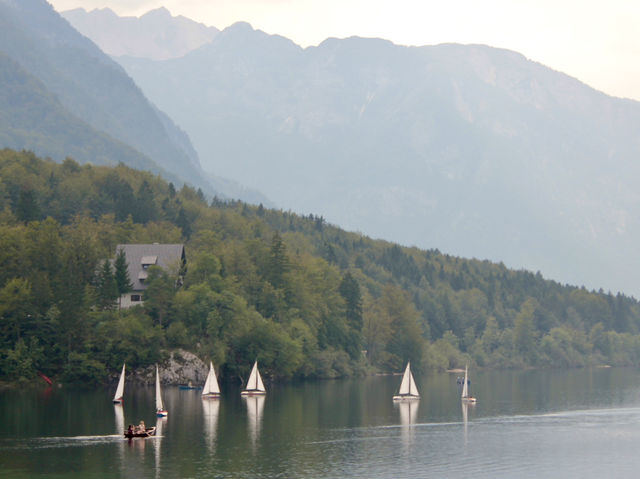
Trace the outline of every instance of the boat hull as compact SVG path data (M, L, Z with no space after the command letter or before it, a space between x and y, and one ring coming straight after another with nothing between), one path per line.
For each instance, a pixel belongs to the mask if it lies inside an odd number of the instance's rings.
M246 390L241 392L241 396L264 396L266 395L266 391L254 390Z
M121 398L119 399L114 399L113 402L115 404L123 404L123 399Z
M159 417L167 417L168 415L168 411L164 410L160 410L156 411L156 416Z
M139 432L136 433L127 431L124 432L124 436L129 439L136 438L144 438L152 436L154 436L156 432L156 427L155 427L146 428L145 433Z
M420 399L420 395L395 395L397 396L393 396L393 401L416 401Z
M202 399L218 399L220 398L220 394L218 393L207 393L209 394L204 394L202 395Z
M462 401L469 404L475 404L477 401L475 397L468 397L466 398L462 398Z

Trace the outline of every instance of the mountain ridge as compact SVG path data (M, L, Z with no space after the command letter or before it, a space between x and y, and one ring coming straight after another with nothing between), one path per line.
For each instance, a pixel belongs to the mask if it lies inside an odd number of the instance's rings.
M88 11L83 8L77 8L64 11L60 14L85 36L92 37L105 53L114 56L119 56L128 53L138 57L146 57L159 60L178 57L211 40L219 33L218 29L189 19L183 16L172 16L168 9L160 7L149 11L139 17L120 17L110 8L95 9Z
M138 84L188 131L203 161L203 167L261 190L282 207L317 214L342 227L403 244L437 248L457 255L503 261L511 267L524 267L567 282L638 294L640 285L633 270L640 266L633 258L634 233L638 229L638 167L634 161L640 147L631 138L640 125L640 104L632 100L609 97L576 79L531 60L517 52L480 45L399 46L385 40L360 38L328 39L316 47L301 48L289 40L251 29L244 23L225 29L211 42L179 58L158 62L122 57L118 59ZM167 95L180 86L181 95Z
M118 63L106 55L88 38L81 35L44 0L27 0L20 2L1 0L0 5L0 49L49 90L66 110L95 130L131 147L158 166L152 170L166 172L172 180L179 179L211 192L213 188L200 167L199 159L188 138L168 117L150 102ZM73 143L73 135L65 133L69 153L80 146ZM110 157L104 161L111 164L119 162L116 152L112 151L102 153ZM40 153L48 153L46 149L35 149ZM26 148L36 147L27 143ZM135 166L142 166L139 159ZM86 135L82 141L87 141Z

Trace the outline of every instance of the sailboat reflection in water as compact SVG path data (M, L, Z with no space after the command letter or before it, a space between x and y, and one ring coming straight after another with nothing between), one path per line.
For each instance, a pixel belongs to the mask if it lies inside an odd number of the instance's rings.
M400 422L402 429L402 439L405 446L409 446L414 442L415 430L414 426L416 423L419 405L419 401L405 401L397 402L396 400L395 404L399 409Z
M265 397L264 395L252 395L250 396L243 396L243 398L246 403L249 434L253 445L255 446L261 430L261 426Z
M161 444L163 436L163 431L168 418L158 416L156 422L156 435L154 439L155 465L155 477L158 478L160 477L161 465Z
M117 436L121 437L122 433L125 429L125 421L123 407L122 403L114 403L115 424L115 428ZM124 453L125 441L119 441L118 445L119 463L121 468L125 467L124 466Z
M462 408L463 423L464 431L464 443L466 447L468 440L468 413L469 403L468 403L464 401L461 402Z
M202 400L203 412L203 421L205 438L211 452L214 452L216 443L216 431L218 419L220 404L219 400Z

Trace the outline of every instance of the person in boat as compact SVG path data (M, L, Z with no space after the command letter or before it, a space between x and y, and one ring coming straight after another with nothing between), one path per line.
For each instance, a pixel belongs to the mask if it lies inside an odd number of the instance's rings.
M137 432L142 433L146 432L146 429L145 424L143 420L141 420L137 429Z
M127 434L130 435L132 435L134 432L134 426L131 424L130 423L127 430Z

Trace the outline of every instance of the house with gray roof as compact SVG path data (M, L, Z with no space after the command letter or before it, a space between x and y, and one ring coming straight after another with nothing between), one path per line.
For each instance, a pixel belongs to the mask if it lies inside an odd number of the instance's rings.
M129 277L132 287L132 291L121 296L120 303L120 308L128 308L137 305L141 305L144 291L148 287L145 283L148 276L148 268L152 266L158 266L168 271L176 274L180 276L184 270L186 265L185 249L183 244L164 244L155 243L151 244L121 244L116 246L116 254L123 249L127 262L127 268Z

